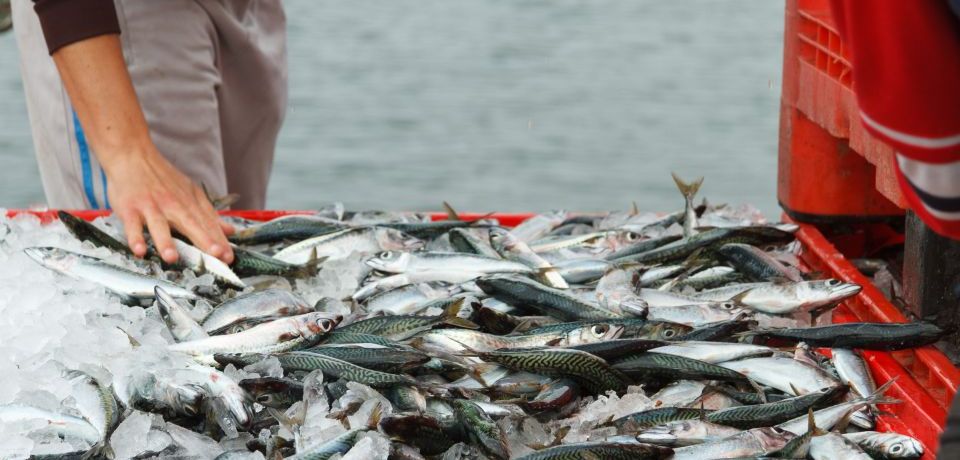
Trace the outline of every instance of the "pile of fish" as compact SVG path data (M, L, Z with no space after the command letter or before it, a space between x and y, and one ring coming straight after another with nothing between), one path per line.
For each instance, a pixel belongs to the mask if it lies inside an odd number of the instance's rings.
M230 266L178 240L179 263L166 266L154 255L136 260L119 238L123 231L112 217L89 223L66 213L46 226L30 215L3 220L0 249L0 366L7 388L0 388L0 458L436 459L535 459L918 458L923 445L906 435L874 431L879 405L896 404L875 384L859 350L893 350L930 344L946 333L933 324L829 324L830 310L861 287L832 279L807 279L798 269L794 224L769 224L749 209L693 204L698 183L677 182L685 198L684 210L669 214L640 213L636 210L582 215L559 211L536 215L509 229L490 217L466 222L446 205L449 219L437 221L413 213L347 212L338 204L309 215L291 215L260 223L233 218L236 261Z

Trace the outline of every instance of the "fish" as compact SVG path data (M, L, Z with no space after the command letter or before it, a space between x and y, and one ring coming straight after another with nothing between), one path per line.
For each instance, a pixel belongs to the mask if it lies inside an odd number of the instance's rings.
M260 324L242 332L226 335L212 336L191 341L182 342L168 346L169 351L182 353L192 356L200 363L214 364L213 355L229 353L275 353L305 347L318 342L322 336L332 330L340 318L330 318L326 313L308 313L302 315L279 319Z
M282 261L256 251L251 250L235 245L231 245L234 256L234 261L231 268L236 275L242 277L267 276L277 276L293 278L308 278L317 274L326 258L314 258L303 264L293 264Z
M0 423L14 425L36 420L45 423L41 427L31 430L29 434L37 436L47 436L52 435L60 438L82 442L91 447L95 445L102 440L100 431L85 419L79 417L21 404L12 403L0 405Z
M196 322L183 306L180 305L174 297L170 295L160 286L156 286L155 291L156 303L160 316L164 321L175 340L179 342L195 340L205 338L209 336L202 326Z
M731 243L720 247L717 251L720 256L734 267L738 272L746 275L753 280L761 282L783 280L796 282L803 281L798 271L788 268L781 262L764 251L752 245L737 243Z
M478 325L469 320L458 317L462 307L470 300L465 297L460 297L447 308L442 315L436 316L404 315L390 315L367 318L350 324L346 326L338 328L339 333L355 333L379 335L392 340L406 340L422 332L442 325L467 329L479 329Z
M816 308L835 304L860 292L862 288L858 285L834 279L780 283L772 283L753 287L728 299L753 310L771 314L788 314L802 309L809 310Z
M682 421L695 420L701 420L710 412L700 408L664 407L641 411L611 421L612 425L617 427L622 432L635 432L658 426Z
M466 253L470 253L494 259L502 257L492 246L488 232L486 239L481 238L466 228L454 228L447 233L451 244L457 252Z
M379 425L380 429L392 439L401 441L419 449L420 453L427 455L441 455L461 438L444 427L435 418L425 415L404 415L394 415L383 418Z
M697 216L693 202L695 196L698 192L705 178L701 177L689 183L685 182L672 172L673 179L684 198L685 204L685 208L683 218L683 234L685 238L689 238L695 234L695 229L697 226Z
M505 259L514 260L529 266L536 270L541 281L547 286L558 289L569 289L569 285L552 264L532 250L526 243L513 236L508 230L497 228L491 228L489 233L491 242L495 250Z
M695 419L667 423L644 429L636 434L636 441L643 443L647 443L672 447L681 447L717 441L738 434L743 430L734 427L721 425L701 420Z
M779 356L771 356L769 357L760 357L720 363L719 366L733 370L748 377L759 384L771 387L792 395L798 396L819 391L825 388L843 385L840 381L816 366L787 357Z
M906 348L913 348L933 343L950 332L932 323L920 322L916 323L850 323L836 324L806 328L748 331L741 333L738 337L752 337L790 341L802 341L812 346L835 348L852 348L874 350L898 350Z
M615 339L623 333L625 327L599 322L585 323L566 330L557 330L534 333L528 332L523 334L507 336L501 336L465 329L443 329L433 330L422 333L411 342L412 346L425 351L443 350L456 353L466 351L492 351L504 348L534 348L548 346L566 346L600 342Z
M474 254L433 252L427 253L418 253L395 251L382 251L375 256L367 259L365 263L376 270L388 273L445 272L472 273L486 274L505 273L535 274L537 270L523 263L515 261L486 257Z
M23 250L26 255L44 267L71 278L87 281L102 286L128 303L139 304L145 301L153 301L155 294L155 288L160 285L171 297L189 300L196 300L200 297L188 290L171 282L158 279L122 268L105 262L95 258L53 247L31 247Z
M202 320L201 325L208 334L216 334L232 325L251 320L259 321L306 314L313 311L313 307L308 304L299 296L289 291L278 289L268 289L260 291L256 291L238 296L226 301L219 305L208 315Z
M233 243L240 245L255 245L279 243L285 241L301 241L348 228L347 224L342 222L317 216L303 215L290 215L276 218L266 222L260 223L238 231L228 239Z
M899 458L920 458L924 452L924 447L918 440L909 436L896 433L887 432L863 431L864 432L844 433L843 437L857 444L863 451L876 458L896 459Z
M793 434L774 427L764 427L744 431L729 437L714 441L675 449L672 460L727 459L754 456L760 456L783 448L794 436Z
M392 373L398 373L407 372L418 368L431 360L431 356L412 348L383 346L374 344L328 344L309 348L302 351L320 354L355 364L369 369Z
M342 259L355 252L367 254L393 250L404 251L411 251L423 247L423 241L393 229L372 227L357 227L343 229L304 240L287 247L273 255L275 259L292 264L305 264L320 258L324 258L328 261Z
M706 416L706 420L710 422L742 429L758 428L788 421L802 415L815 406L831 402L846 391L846 387L839 386L824 388L816 392L768 403L736 407L716 411Z
M198 274L210 273L219 282L234 288L243 289L246 285L229 266L216 257L206 253L184 241L174 237L172 241L175 249L179 256L177 263L178 264L193 271Z
M683 341L669 344L650 350L651 352L680 356L714 364L746 358L764 356L771 356L776 350L765 346L738 343Z
M871 456L865 452L854 442L837 433L830 432L819 435L815 435L810 442L809 452L808 456L814 460L833 460L837 459L864 460L872 460Z
M359 440L361 435L371 430L376 430L378 426L383 413L381 405L377 405L372 412L365 426L361 428L353 429L334 438L318 446L307 449L303 452L298 452L294 455L285 458L288 460L327 460L337 454L346 454Z
M596 441L550 447L524 456L518 460L557 460L596 459L651 460L668 459L673 451L669 448L647 444L620 442L610 442Z
M647 379L672 381L683 379L706 380L716 380L734 382L748 382L748 377L740 372L718 365L686 357L654 352L650 351L618 359L611 363L612 367L635 379L642 381Z
M778 428L800 435L806 434L812 425L825 429L831 429L850 414L860 409L871 405L882 404L897 404L898 400L888 398L882 395L896 380L891 380L877 389L874 393L868 396L844 402L813 412L810 417L813 421L809 421L807 416L803 416L778 424Z
M532 348L530 349L501 349L494 351L478 352L477 356L487 362L496 362L512 369L543 374L568 377L576 381L590 391L596 394L601 394L611 390L620 392L625 391L631 380L616 368L610 365L603 359L579 350L555 348Z
M481 289L488 294L509 304L521 305L538 310L542 313L567 321L615 318L622 316L593 304L584 301L564 291L548 287L529 279L515 276L498 275L480 278L476 282Z
M304 384L296 380L271 377L261 377L241 380L238 383L246 392L250 394L255 402L263 406L278 409L286 409L295 403L303 399Z
M527 219L515 228L511 229L511 233L519 240L528 243L536 240L544 236L554 228L562 224L570 214L562 209L549 212L535 215Z
M377 388L399 385L417 385L416 381L411 377L401 374L395 374L368 369L343 360L320 354L307 351L292 351L273 354L286 372L321 370L325 375L357 382L369 386ZM237 358L243 363L255 362L263 358L262 354L219 354L215 357L222 363L234 362Z
M510 450L504 433L500 427L482 410L478 404L472 401L461 399L454 399L452 403L456 417L460 422L469 438L482 448L486 454L495 459L506 460L510 458Z
M134 255L127 245L100 229L90 222L89 222L60 209L57 213L58 218L67 228L70 233L80 241L88 241L98 247L104 247L113 251L130 256Z

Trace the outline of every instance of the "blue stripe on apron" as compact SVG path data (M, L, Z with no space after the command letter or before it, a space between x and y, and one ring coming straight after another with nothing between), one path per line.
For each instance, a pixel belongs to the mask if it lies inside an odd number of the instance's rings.
M73 113L73 123L81 162L83 185L85 194L88 201L93 209L99 209L99 205L96 199L93 187L92 170L90 160L90 153L86 139L75 110Z

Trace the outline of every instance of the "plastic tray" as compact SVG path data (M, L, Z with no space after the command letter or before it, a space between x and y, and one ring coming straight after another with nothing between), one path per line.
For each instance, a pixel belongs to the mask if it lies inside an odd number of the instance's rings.
M897 379L886 395L901 400L901 404L880 406L886 413L878 418L878 430L893 431L913 436L922 442L926 448L923 459L931 460L935 459L939 436L946 419L946 413L960 383L960 371L939 351L931 346L894 352L868 351L864 353L878 385ZM828 276L864 286L862 292L833 311L833 322L908 322L907 318L863 275L833 246L815 226L801 223L797 236L802 245L800 257L806 271L816 271ZM257 220L267 220L289 214L310 214L310 211L229 211L222 214ZM497 218L504 226L515 226L531 215L530 214L495 214L489 217ZM30 212L45 221L56 219L56 210L37 211L9 210L6 215L11 216ZM109 214L107 211L70 211L75 215L89 220ZM473 220L487 215L465 212L461 217L466 220ZM442 220L447 217L443 214L431 214L432 220Z

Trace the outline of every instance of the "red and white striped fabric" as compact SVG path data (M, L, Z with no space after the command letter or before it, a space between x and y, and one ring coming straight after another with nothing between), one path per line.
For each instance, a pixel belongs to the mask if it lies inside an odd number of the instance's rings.
M912 210L937 233L960 240L960 19L953 11L948 0L831 0L837 26L852 61L854 86L864 126L876 137L897 149L898 178L903 192Z

